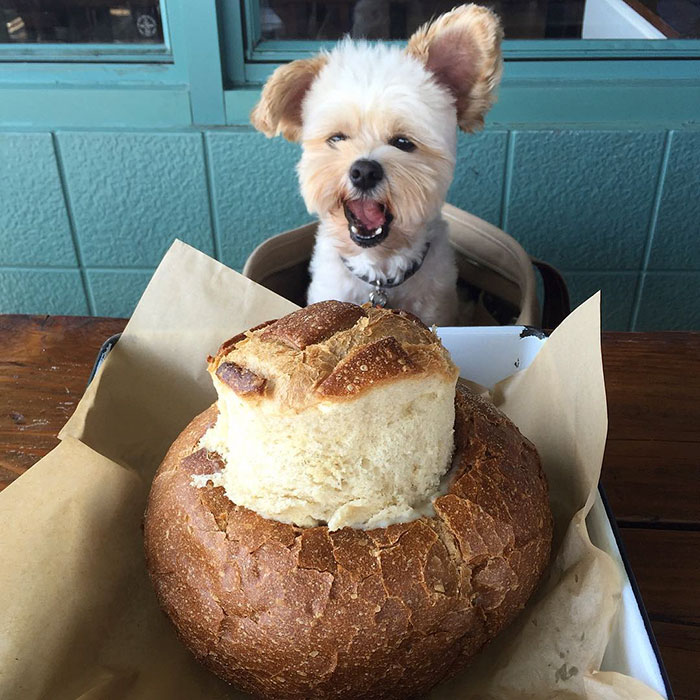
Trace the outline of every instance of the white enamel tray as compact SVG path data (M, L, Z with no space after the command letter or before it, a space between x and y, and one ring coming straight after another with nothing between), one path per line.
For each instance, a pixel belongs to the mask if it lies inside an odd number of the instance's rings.
M588 531L592 542L610 555L618 566L623 579L622 606L604 657L601 670L616 671L641 680L668 700L672 700L673 696L640 594L623 550L613 516L605 501L605 494L600 489L595 502L587 518ZM529 366L546 341L546 336L540 331L522 326L501 326L497 327L452 327L438 328L437 332L464 377L490 388L499 381Z

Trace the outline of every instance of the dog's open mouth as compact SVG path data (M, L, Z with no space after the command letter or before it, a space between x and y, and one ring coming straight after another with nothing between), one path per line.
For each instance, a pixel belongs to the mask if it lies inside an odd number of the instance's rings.
M393 216L385 205L372 199L362 199L352 200L344 202L344 212L347 220L351 239L360 247L374 247L386 239Z

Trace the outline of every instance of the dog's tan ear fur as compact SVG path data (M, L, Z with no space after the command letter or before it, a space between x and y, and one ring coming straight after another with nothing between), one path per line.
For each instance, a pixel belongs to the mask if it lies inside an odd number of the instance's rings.
M311 58L293 61L276 69L263 88L260 100L250 114L252 125L268 137L272 137L281 134L289 141L298 141L301 135L303 99L316 77L327 61L327 56L322 53Z
M497 16L485 7L470 4L459 6L418 29L409 40L406 51L419 60L433 73L436 79L453 93L456 101L458 124L463 131L473 131L483 127L485 114L496 100L495 92L502 73L502 59L500 46L503 34L500 22Z

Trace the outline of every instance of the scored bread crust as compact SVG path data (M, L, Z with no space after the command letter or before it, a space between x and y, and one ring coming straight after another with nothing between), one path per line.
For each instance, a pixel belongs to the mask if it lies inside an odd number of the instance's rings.
M260 325L225 342L209 361L209 370L223 384L247 401L254 403L264 401L276 403L279 410L299 411L316 404L352 400L369 391L409 376L443 376L449 381L455 381L458 371L438 337L417 318L408 312L328 300L298 310L280 319Z
M194 419L173 444L155 476L145 518L145 543L148 568L161 606L174 623L180 638L206 667L240 689L266 699L404 698L419 695L460 669L522 609L537 584L549 558L552 530L547 486L535 448L503 413L459 383L456 396L454 475L446 494L434 500L435 516L369 531L347 528L331 532L325 526L302 528L267 519L228 500L222 487L192 485L192 474L213 474L224 466L218 455L197 449L200 438L217 418L215 405Z

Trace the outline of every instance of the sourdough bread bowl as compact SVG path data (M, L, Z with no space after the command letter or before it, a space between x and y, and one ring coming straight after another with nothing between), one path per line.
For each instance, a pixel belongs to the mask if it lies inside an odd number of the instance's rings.
M266 699L415 698L461 668L518 614L533 592L549 559L552 525L547 486L535 448L499 410L458 381L457 371L435 334L408 313L323 301L225 342L208 364L220 399L192 421L173 444L154 478L145 519L145 544L148 569L160 603L184 643L208 669L242 690Z

